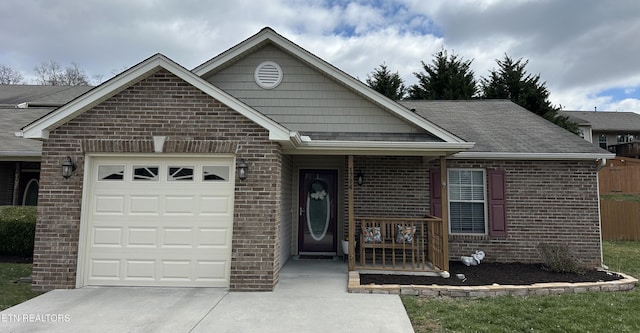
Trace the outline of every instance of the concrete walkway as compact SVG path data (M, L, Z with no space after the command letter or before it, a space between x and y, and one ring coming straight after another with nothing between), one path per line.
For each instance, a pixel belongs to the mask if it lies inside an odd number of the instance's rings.
M332 261L301 261L289 261L280 274L280 282L274 292L228 292L224 290L207 288L136 288L96 287L68 290L55 290L8 309L0 313L0 332L195 332L400 332L414 332L398 295L350 294L346 292L347 284L347 269L345 263Z

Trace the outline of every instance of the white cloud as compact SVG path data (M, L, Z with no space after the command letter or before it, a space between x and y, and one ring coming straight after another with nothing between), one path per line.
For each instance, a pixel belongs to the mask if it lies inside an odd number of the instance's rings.
M473 61L472 67L478 77L486 75L505 54L529 60L528 71L533 74L540 73L551 93L552 102L574 109L635 108L640 97L637 93L640 82L640 63L636 59L640 51L640 2L631 0L608 2L584 0L578 5L571 1L489 0L448 1L444 0L344 1L278 0L257 2L250 0L218 1L191 0L178 2L169 0L139 1L115 0L110 1L88 0L72 3L59 0L38 1L6 0L0 3L0 63L21 71L27 76L33 72L33 67L43 61L54 60L63 65L76 61L89 75L102 74L107 78L113 70L131 66L157 52L161 52L188 68L192 68L229 48L268 26L346 72L363 80L378 65L385 62L392 71L398 71L408 85L416 82L412 72L421 71L420 61L430 62L434 53L444 48ZM610 98L598 95L613 88L629 90L627 95Z

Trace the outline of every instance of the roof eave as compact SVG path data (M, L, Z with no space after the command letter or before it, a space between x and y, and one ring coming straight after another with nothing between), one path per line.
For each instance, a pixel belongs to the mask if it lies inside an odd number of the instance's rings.
M297 133L292 133L291 138L288 145L284 147L283 152L289 154L324 154L347 155L355 154L372 155L395 155L418 156L445 156L473 148L474 142L453 143L447 142L414 142L392 141L354 141L332 140L312 140L307 137L302 137Z

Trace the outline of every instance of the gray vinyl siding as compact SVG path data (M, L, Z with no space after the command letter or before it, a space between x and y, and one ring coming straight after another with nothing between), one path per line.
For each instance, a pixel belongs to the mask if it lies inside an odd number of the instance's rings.
M280 240L280 267L284 266L291 255L292 243L292 216L293 212L292 207L292 198L293 190L292 186L293 176L293 170L292 155L282 155L282 166L281 170L282 175L281 179L282 179L280 207L281 211Z
M371 132L404 133L417 133L422 131L397 117L309 66L303 63L272 45L267 45L226 68L205 79L284 126L294 131ZM254 69L264 61L275 61L283 70L283 79L279 86L269 90L260 88L254 81Z

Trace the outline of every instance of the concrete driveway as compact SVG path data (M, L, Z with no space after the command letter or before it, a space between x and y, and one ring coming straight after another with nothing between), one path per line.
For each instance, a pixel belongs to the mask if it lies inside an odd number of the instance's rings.
M332 261L289 261L280 274L280 282L274 292L230 292L218 289L202 288L136 288L92 287L70 290L55 290L8 309L0 313L0 332L174 332L367 332L414 332L399 297L395 295L352 294L346 293L347 277L346 264Z

